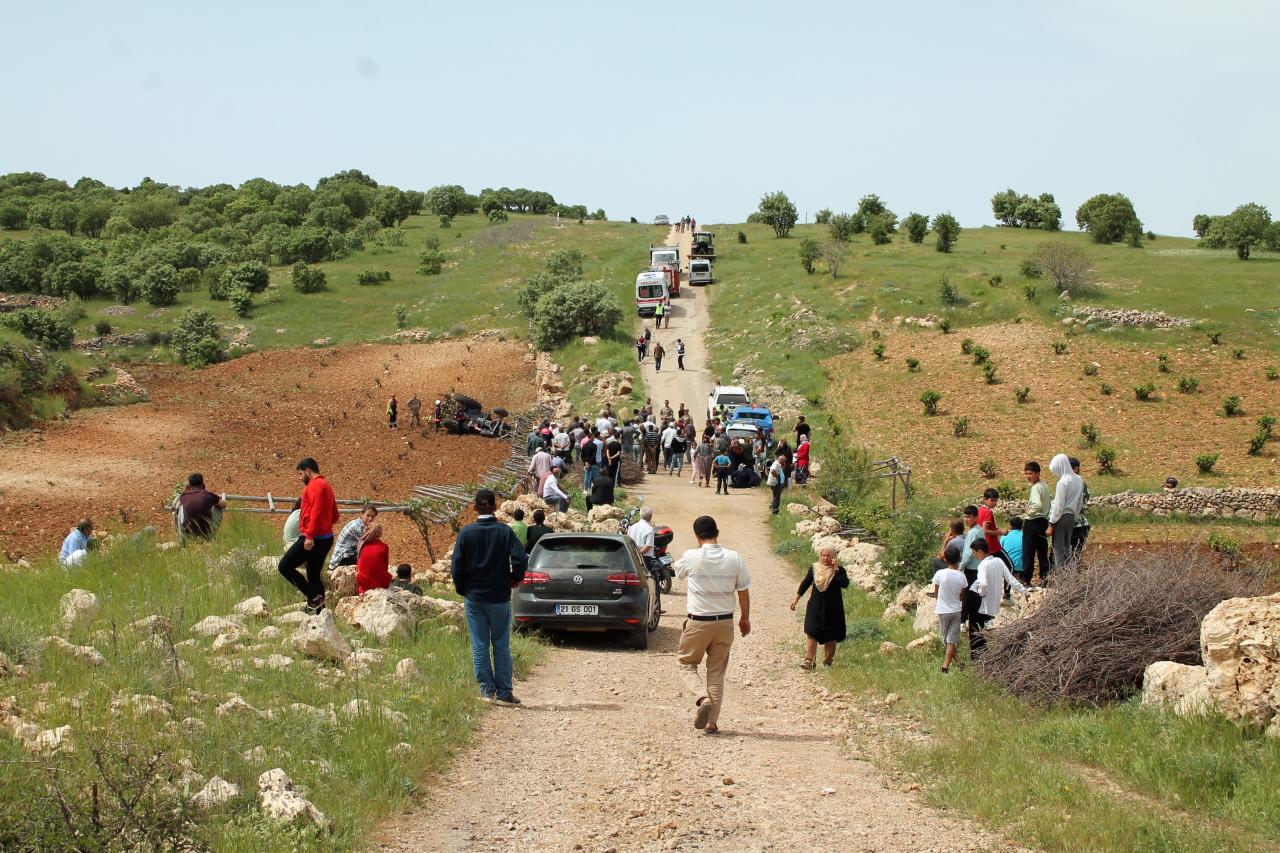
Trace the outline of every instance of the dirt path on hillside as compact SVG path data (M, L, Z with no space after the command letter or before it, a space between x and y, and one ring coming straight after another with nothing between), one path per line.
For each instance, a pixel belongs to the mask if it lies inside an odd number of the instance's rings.
M773 556L769 541L767 495L763 489L722 498L688 483L688 470L683 477L652 476L638 491L676 531L675 552L693 546L691 523L698 514L714 513L722 531L721 542L744 553L753 575L753 633L733 645L721 736L708 737L692 728L692 697L682 694L674 655L685 609L682 584L662 599L666 612L647 652L628 651L615 638L576 637L551 649L541 667L516 688L525 705L519 710L494 709L480 720L474 746L461 755L417 811L382 826L373 839L384 850L477 851L649 851L988 850L1009 848L1008 843L927 807L849 750L849 707L825 706L812 686L816 676L798 670L799 625L787 606L797 586L786 564ZM688 347L686 372L645 364L642 372L656 404L665 399L699 408L710 386L701 334L706 325L706 290L692 289L677 301L670 329L657 335L666 344L681 336Z

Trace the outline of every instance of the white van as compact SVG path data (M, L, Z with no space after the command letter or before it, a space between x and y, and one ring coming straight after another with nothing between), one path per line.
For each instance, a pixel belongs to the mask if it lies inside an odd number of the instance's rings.
M709 284L713 282L712 266L711 261L705 259L691 258L689 264L689 276L688 281L690 285L705 284Z
M636 303L638 316L654 316L656 305L667 303L669 299L666 274L661 270L647 270L638 274L636 280Z

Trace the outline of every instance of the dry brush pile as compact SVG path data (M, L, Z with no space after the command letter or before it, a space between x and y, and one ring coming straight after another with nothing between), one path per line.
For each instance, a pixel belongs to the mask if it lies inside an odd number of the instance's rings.
M1027 617L988 632L988 649L974 666L983 677L1001 685L1006 692L1036 704L1069 703L1097 705L1126 698L1140 688L1146 665L1161 660L1200 664L1200 624L1205 615L1223 599L1256 594L1261 579L1251 573L1226 571L1220 561L1190 547L1162 551L1109 554L1052 574L1047 599Z

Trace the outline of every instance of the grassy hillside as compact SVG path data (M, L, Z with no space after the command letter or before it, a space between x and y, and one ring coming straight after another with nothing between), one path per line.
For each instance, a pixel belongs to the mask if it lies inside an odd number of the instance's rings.
M1118 476L1093 488L1153 487L1169 473L1196 478L1195 454L1220 453L1219 472L1205 483L1261 483L1273 479L1275 463L1270 448L1257 457L1247 453L1256 418L1280 408L1280 382L1267 379L1268 367L1280 368L1280 257L1264 254L1242 263L1232 253L1198 249L1193 240L1161 237L1139 249L1094 244L1087 235L998 228L964 229L951 255L936 252L930 239L916 246L899 234L889 246L873 246L865 236L856 237L837 279L824 270L806 275L797 256L801 238L827 239L825 226L799 226L788 239L776 239L767 226L716 225L718 252L713 308L712 359L722 377L745 359L775 381L836 415L851 436L878 451L901 454L915 462L925 485L965 494L983 483L977 464L990 457L1002 476L1016 479L1022 460L1061 451L1089 458L1097 452L1078 433L1084 423L1094 423L1118 456ZM1019 273L1021 263L1044 239L1063 242L1088 252L1100 281L1096 292L1059 301L1047 279L1028 280ZM1077 305L1158 310L1194 321L1190 328L1070 331L1059 322ZM999 384L987 385L980 368L959 349L965 337L991 350ZM943 392L943 416L924 419L918 397L927 388ZM948 320L952 334L896 323L894 318L932 316ZM1229 395L1241 396L1246 416L1228 419L1214 414ZM944 275L958 288L961 306L944 305L940 283ZM1154 402L1138 403L1132 387L1149 382L1156 386ZM1183 395L1176 386L1183 376L1199 380L1197 392ZM969 417L969 435L957 440L952 419ZM1016 404L1014 390L1031 388L1027 404ZM919 360L918 372L907 372L906 358ZM1170 372L1160 372L1158 355L1165 354ZM747 244L735 242L737 231L747 234ZM1210 344L1209 333L1220 333L1220 344ZM1052 347L1057 341L1068 345L1060 355ZM883 342L884 360L872 353ZM1029 301L1024 286L1038 289Z

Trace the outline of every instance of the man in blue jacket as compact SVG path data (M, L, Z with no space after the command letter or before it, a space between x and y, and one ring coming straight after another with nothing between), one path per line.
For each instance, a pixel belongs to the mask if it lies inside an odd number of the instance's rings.
M520 701L512 692L513 665L510 646L511 611L510 600L511 590L520 584L525 574L527 557L524 547L510 527L495 519L496 497L493 491L484 488L476 494L475 505L477 520L461 530L454 545L451 572L456 591L465 598L465 614L472 647L473 667L480 689L482 699L507 707L520 706Z

